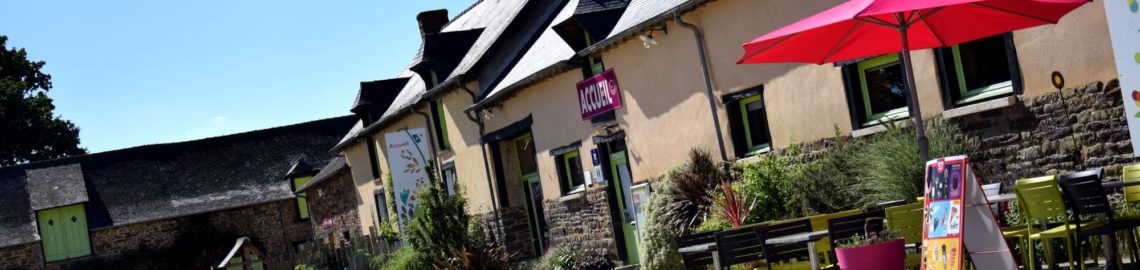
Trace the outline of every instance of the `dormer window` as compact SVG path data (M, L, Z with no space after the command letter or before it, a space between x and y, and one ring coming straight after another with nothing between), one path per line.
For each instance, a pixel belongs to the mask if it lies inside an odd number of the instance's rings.
M72 205L36 211L37 221L45 262L53 262L92 255L86 213L83 204Z

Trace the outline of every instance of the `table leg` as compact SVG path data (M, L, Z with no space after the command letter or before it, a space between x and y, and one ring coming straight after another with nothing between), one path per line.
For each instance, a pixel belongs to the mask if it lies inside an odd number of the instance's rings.
M812 270L819 270L818 260L817 255L815 244L816 243L808 241L807 244L809 254L809 258Z
M714 269L719 270L723 269L721 267L721 265L719 259L718 252L716 251L712 251L711 254L713 261Z

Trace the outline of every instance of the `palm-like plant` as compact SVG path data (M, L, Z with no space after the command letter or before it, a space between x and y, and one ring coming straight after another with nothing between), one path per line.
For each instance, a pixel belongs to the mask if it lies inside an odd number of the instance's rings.
M686 233L701 223L708 215L713 202L718 181L725 175L708 152L700 149L692 149L689 154L689 161L681 169L671 172L669 176L674 187L668 191L673 199L673 203L669 205L667 215L679 232Z
M737 192L732 184L726 179L721 179L720 186L724 196L718 196L714 202L713 211L714 216L720 218L729 223L735 228L744 226L745 222L748 218L754 207L756 202L750 199L746 196Z

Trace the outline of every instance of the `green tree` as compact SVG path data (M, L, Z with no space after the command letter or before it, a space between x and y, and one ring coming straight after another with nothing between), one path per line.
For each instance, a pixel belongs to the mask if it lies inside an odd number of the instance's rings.
M52 87L50 75L40 72L45 62L28 60L26 51L22 48L8 48L6 44L7 37L0 34L0 135L0 166L4 166L76 155L85 154L86 150L79 146L78 128L71 122L53 114L54 106L51 99L46 94Z

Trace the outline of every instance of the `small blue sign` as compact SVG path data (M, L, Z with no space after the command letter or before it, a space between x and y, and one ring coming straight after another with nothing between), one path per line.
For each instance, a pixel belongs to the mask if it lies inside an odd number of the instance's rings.
M594 148L596 149L591 149L592 164L595 166L600 166L600 160L598 154L598 149Z

